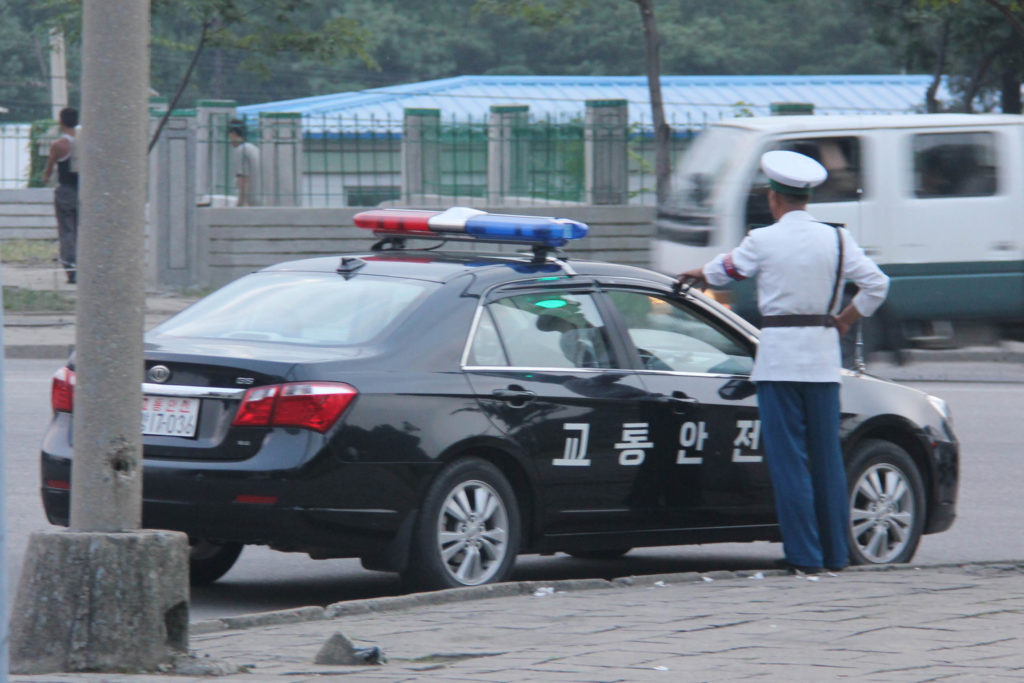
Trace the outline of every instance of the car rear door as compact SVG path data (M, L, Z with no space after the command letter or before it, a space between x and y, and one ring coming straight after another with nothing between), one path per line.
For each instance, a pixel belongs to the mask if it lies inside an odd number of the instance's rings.
M660 473L651 494L665 501L661 523L667 528L697 528L769 524L774 521L772 491L761 449L759 417L752 385L747 381L753 366L754 343L751 339L693 299L642 287L610 286L605 289L640 367L639 372L651 399L647 407L654 447L651 452Z
M463 367L479 402L494 424L530 454L529 463L536 486L543 533L597 533L645 528L652 524L660 502L646 494L654 483L642 484L644 478L652 478L651 460L645 456L653 446L649 424L641 409L648 395L635 371L621 367L622 348L617 346L596 303L593 284L575 282L572 286L513 288L492 292L480 306Z

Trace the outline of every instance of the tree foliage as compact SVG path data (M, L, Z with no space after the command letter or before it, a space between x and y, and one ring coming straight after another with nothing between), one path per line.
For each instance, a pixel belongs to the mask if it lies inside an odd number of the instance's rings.
M1021 109L1020 84L1024 77L1024 2L998 0L861 0L868 16L873 18L875 39L894 50L905 70L932 73L936 80L947 76L950 89L958 98L951 108L960 111L986 111L999 107L1002 111L1019 113ZM938 111L939 103L934 100L929 108Z
M173 98L202 38L204 44L178 106L191 106L198 99L232 99L244 104L469 74L637 75L645 72L644 36L635 3L627 0L306 0L153 0L151 85L159 94ZM900 0L664 0L656 3L662 74L786 74L893 73L906 63L898 44L874 39L871 13L864 13L864 2L904 2ZM76 13L80 0L10 0L0 6L0 96L5 107L16 101L43 106L48 102L46 31L50 25L63 24L68 36L69 74L74 102L78 79Z

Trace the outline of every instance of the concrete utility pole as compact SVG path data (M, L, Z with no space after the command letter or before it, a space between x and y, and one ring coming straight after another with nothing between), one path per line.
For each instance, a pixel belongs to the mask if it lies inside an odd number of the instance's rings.
M78 292L74 417L74 453L71 482L70 531L32 534L12 619L11 669L20 673L45 673L61 671L152 671L187 648L187 537L174 532L140 531L142 477L140 423L144 297L143 279L148 120L149 0L85 0L83 7L82 134L74 152L80 155L80 220L78 247Z
M4 409L4 392L0 389L0 587L4 588L0 594L0 683L6 683L8 679L8 648L9 638L8 615L7 576L7 561L6 550L8 537L6 519L6 463ZM3 323L3 306L0 304L0 387L4 387L4 348L2 335ZM0 266L0 282L2 282L2 266Z
M50 29L50 70L51 116L54 120L58 119L60 110L68 106L68 93L66 73L66 59L65 42L63 33L56 29Z

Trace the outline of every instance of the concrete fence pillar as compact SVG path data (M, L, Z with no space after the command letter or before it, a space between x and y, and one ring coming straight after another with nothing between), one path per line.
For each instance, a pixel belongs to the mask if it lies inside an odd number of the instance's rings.
M488 132L488 162L487 185L489 203L496 204L504 203L504 197L525 196L528 189L528 152L526 132L529 118L529 107L525 105L491 105Z
M405 109L401 148L402 170L402 198L405 203L414 204L421 204L428 201L426 195L440 193L440 109Z
M624 204L628 202L628 157L627 153L628 131L628 104L626 100L587 100L584 132L585 180L586 204Z
M260 134L261 206L301 206L301 182L303 170L303 143L301 114L294 112L260 112Z
M228 140L227 131L229 123L235 114L236 104L235 100L199 100L197 104L197 145L196 154L197 176L197 200L199 204L222 205L216 198L226 196L234 193L234 184L230 172L231 147Z
M155 147L149 155L149 204L146 267L147 282L152 285L178 287L193 286L199 279L199 243L196 218L196 154L197 126L196 113L192 110L176 110L168 120ZM151 135L158 124L158 118L151 118Z
M169 101L167 97L161 96L150 96L148 100L150 116L161 116L167 112L169 105Z

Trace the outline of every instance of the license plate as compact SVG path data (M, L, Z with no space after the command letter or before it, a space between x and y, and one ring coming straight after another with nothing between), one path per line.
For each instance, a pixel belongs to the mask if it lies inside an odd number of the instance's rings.
M196 432L200 400L195 398L186 398L155 396L144 396L142 408L142 435L149 435L193 437Z

